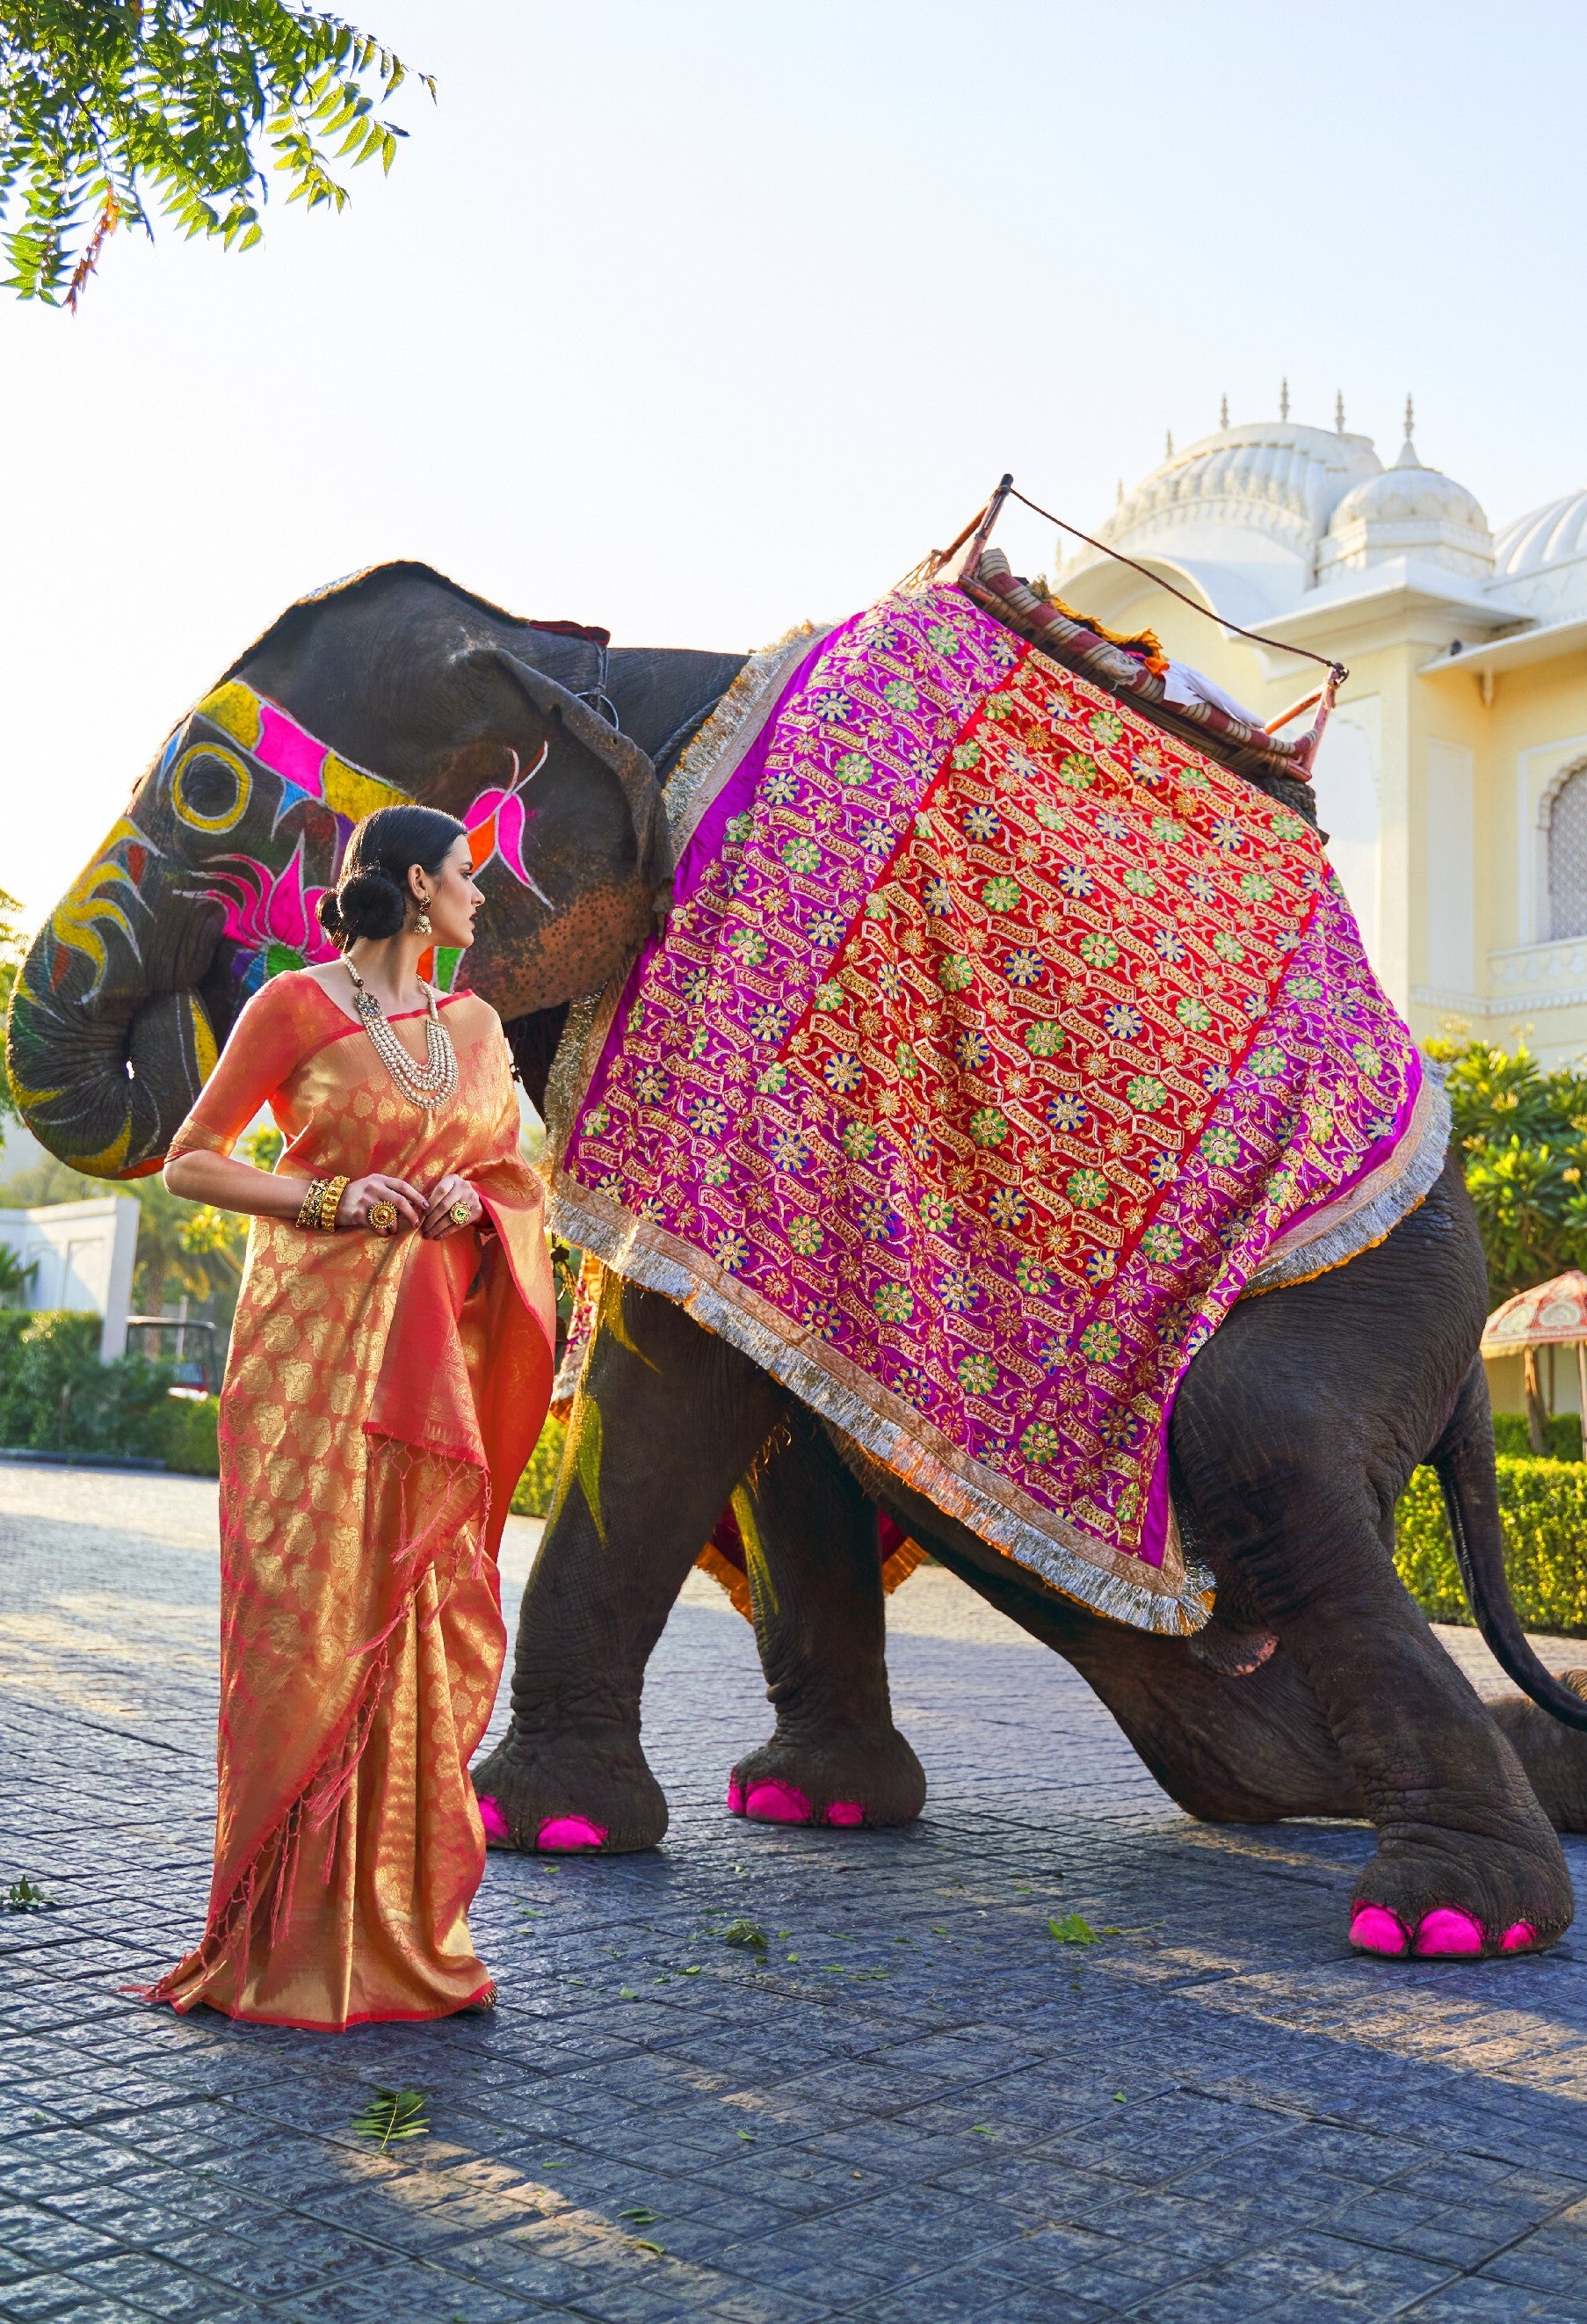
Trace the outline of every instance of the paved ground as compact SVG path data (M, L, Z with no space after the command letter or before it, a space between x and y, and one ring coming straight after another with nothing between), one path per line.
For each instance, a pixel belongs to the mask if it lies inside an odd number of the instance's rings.
M726 1768L768 1725L748 1634L709 1583L693 1585L658 1653L647 1699L647 1744L674 1805L672 1835L653 1857L554 1867L493 1854L473 1925L503 1989L497 2019L320 2038L173 2018L117 1993L174 1959L199 1925L207 1866L214 1691L214 1488L187 1480L0 1468L0 1886L26 1875L60 1900L55 1912L0 1918L0 2314L17 2320L485 2324L546 2315L619 2324L702 2318L726 2324L1074 2324L1127 2316L1157 2324L1587 2319L1587 1947L1490 1968L1371 1966L1345 1950L1344 1903L1368 1842L1358 1828L1307 1825L1223 1831L1192 1825L1155 1788L1084 1686L939 1572L920 1575L894 1603L894 1692L932 1784L926 1818L895 1837L748 1829L720 1811ZM353 2116L380 2085L424 2090L430 2133L381 2154L353 2134ZM720 1940L736 1915L771 1932L765 1965ZM1094 1946L1057 1943L1048 1922L1076 1912L1103 1934ZM533 1536L514 1528L518 1578Z

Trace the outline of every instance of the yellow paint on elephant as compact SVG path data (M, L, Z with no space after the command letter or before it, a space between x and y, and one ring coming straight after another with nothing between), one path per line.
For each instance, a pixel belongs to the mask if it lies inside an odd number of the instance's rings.
M738 1528L753 1604L758 1609L764 1607L774 1618L780 1613L780 1606L756 1520L750 1494L741 1486L730 1496L730 1506Z
M130 1143L131 1122L130 1114L119 1134L111 1145L94 1155L73 1155L70 1158L72 1167L87 1176L101 1177L118 1177L124 1173Z
M129 917L112 898L95 893L101 885L120 886L135 898L138 885L113 852L121 845L134 845L151 853L158 852L139 827L124 816L115 823L93 862L78 878L56 908L48 924L55 942L83 954L93 963L94 977L85 999L96 994L107 966L106 948L97 924L103 921L119 928L138 958L137 940Z
M353 767L328 751L322 767L322 786L325 801L335 812L354 822L381 807L408 803L408 795L383 779Z
M564 1458L545 1526L547 1533L555 1526L575 1480L581 1488L602 1548L608 1545L601 1503L601 1465L603 1430L601 1410L593 1397L582 1390L576 1397L569 1419Z
M195 1065L201 1082L206 1082L216 1065L218 1052L213 1031L206 1010L196 996L185 995L191 1029Z
M219 726L244 747L252 750L261 737L262 724L260 698L253 690L237 679L222 684L197 705L196 713Z

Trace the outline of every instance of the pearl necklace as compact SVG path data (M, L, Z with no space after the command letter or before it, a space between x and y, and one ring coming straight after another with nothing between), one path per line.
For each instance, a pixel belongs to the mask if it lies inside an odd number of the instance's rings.
M457 1062L449 1034L439 1018L435 989L427 984L427 1061L422 1066L417 1064L393 1030L381 1008L350 960L344 962L354 986L354 1008L376 1051L402 1095L411 1102L429 1111L446 1104L453 1095L457 1084Z

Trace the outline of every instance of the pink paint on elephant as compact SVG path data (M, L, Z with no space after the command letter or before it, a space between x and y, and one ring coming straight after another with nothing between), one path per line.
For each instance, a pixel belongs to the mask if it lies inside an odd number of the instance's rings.
M1366 1903L1357 1904L1353 1913L1350 1932L1351 1942L1359 1950L1386 1957L1401 1957L1409 1950L1407 1932L1396 1915L1385 1907Z
M1417 1929L1413 1950L1418 1958L1463 1958L1480 1955L1484 1948L1482 1925L1470 1914L1456 1908L1438 1907L1425 1915Z
M562 1852L599 1848L608 1836L607 1829L594 1825L589 1819L576 1814L547 1819L542 1823L536 1842L537 1851Z
M1500 1941L1500 1950L1505 1953L1530 1950L1537 1942L1537 1932L1531 1923L1521 1921L1511 1924L1505 1932Z
M490 1795L478 1795L478 1804L487 1845L505 1846L510 1844L510 1834L505 1819L496 1800Z
M765 1780L749 1786L746 1801L746 1812L750 1819L790 1823L806 1823L812 1821L812 1804L808 1797L794 1786L773 1780Z
M865 1811L861 1803L851 1802L833 1802L827 1811L826 1821L830 1825L845 1828L860 1826L863 1822Z
M727 1796L727 1807L730 1813L741 1816L745 1813L745 1799L743 1788L737 1776L729 1776Z

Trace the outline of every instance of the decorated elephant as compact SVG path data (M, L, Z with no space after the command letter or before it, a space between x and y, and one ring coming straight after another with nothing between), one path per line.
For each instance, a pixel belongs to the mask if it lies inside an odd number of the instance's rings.
M1243 825L1240 779L1192 754L1164 760L1151 719L1087 680L1069 693L940 603L864 632L875 650L905 630L949 672L885 678L867 724L809 634L775 656L609 653L601 632L520 623L411 566L385 568L291 609L187 721L44 930L19 982L11 1060L34 1130L63 1157L112 1176L154 1167L243 991L307 950L313 889L333 878L349 819L394 789L457 811L475 834L491 930L466 964L500 1011L536 1102L548 1102L564 1229L602 1259L554 1510L523 1601L509 1731L474 1771L498 1841L528 1849L655 1845L667 1824L639 1739L639 1697L650 1650L729 1503L777 1728L728 1778L728 1807L751 1819L876 1826L919 1814L925 1779L891 1720L877 1515L1077 1665L1165 1786L1192 1814L1258 1822L1289 1815L1366 1816L1379 1847L1363 1869L1351 1934L1382 1954L1491 1955L1553 1943L1573 1910L1556 1831L1587 1829L1587 1702L1527 1648L1504 1582L1491 1422L1477 1348L1486 1304L1482 1249L1458 1167L1432 1137L1426 1095L1390 1121L1367 1107L1350 1202L1307 1204L1306 1160L1291 1105L1257 1183L1221 1148L1223 1093L1245 1077L1254 1122L1283 1080L1283 1045L1249 1036L1207 1067L1182 1135L1163 1125L1168 1078L1132 1070L1130 1103L1150 1119L1162 1189L1207 1155L1238 1198L1197 1275L1160 1228L1157 1402L1116 1398L1087 1437L1078 1354L1024 1360L1055 1284L1025 1248L984 1333L949 1375L931 1345L881 1388L840 1353L838 1313L870 1257L838 1248L851 1197L891 1272L871 1308L908 1322L910 1250L953 1229L954 1199L915 1190L902 1145L847 1117L825 1220L810 1191L825 1092L851 1093L877 1054L850 949L890 916L934 966L925 1033L891 1046L877 1083L958 1080L961 1185L1014 1236L1030 1208L1007 1163L1024 1096L986 1103L983 1038L965 1013L990 962L1014 1001L1051 975L1038 946L1006 951L1015 872L968 865L985 902L955 905L952 847L916 899L897 868L981 748L952 687L967 660L989 657L974 732L998 742L1003 789L963 809L969 850L1008 847L1032 862L1069 815L1061 784L1115 786L1156 851L1132 899L1206 846L1247 869L1204 964L1228 966L1232 996L1271 924L1271 996L1305 994L1285 864L1323 885L1303 786L1256 773ZM1485 1708L1434 1638L1392 1566L1393 1504L1419 1461L1433 1461L1480 1625L1530 1699ZM696 1171L697 1243L740 1167L748 1237L726 1228L699 1250L663 1215L678 1185L641 1200L581 1155L614 1132L579 1063L617 1026L637 1148ZM1089 1236L1086 1281L1138 1302L1130 1280L1150 1204L1104 1229L1135 1159L1069 1171L1061 1204ZM1066 1526L1041 1496L1062 1432L1045 1418L1000 1434L986 1417L1012 1379L1032 1410L1046 1375L1094 1447L1097 1494L1087 1527ZM986 1022L1025 1024L1018 1087L1062 1084L1048 1119L1078 1126L1101 1047L1089 1051L1058 1012L1014 1015L1001 984ZM1018 683L1048 689L1042 716L1088 722L1087 748L1013 749ZM751 1283L748 1243L793 1187L796 1262ZM826 752L829 788L801 787L766 754L770 705L801 745ZM1381 1077L1392 1028L1352 1000L1343 1074ZM835 909L816 892L823 842L851 830L894 882L834 873ZM743 1033L769 1062L745 1065L720 1032L721 996L740 967L760 995ZM957 1380L978 1415L973 1455L952 1459L942 1400ZM1156 1526L1156 1561L1097 1545L1103 1518ZM1117 1327L1099 1314L1078 1334L1093 1376L1122 1362ZM1132 943L1151 926L1163 962L1187 957L1174 930L1124 904L1116 926ZM674 1021L647 1026L647 977L665 981L675 933ZM747 879L763 812L777 849L758 903ZM685 1095L687 1062L717 1060L727 1101ZM889 716L935 740L889 761L877 736ZM1086 956L1127 994L1112 936L1086 935ZM1110 1038L1122 1052L1141 1038L1140 1011L1115 997ZM1194 995L1178 1023L1206 1046L1218 1032ZM949 1340L978 1295L953 1274ZM1388 1164L1365 1168L1390 1146L1416 1167L1394 1193ZM1084 900L1084 866L1060 866L1060 894ZM1233 1264L1261 1225L1263 1266Z

